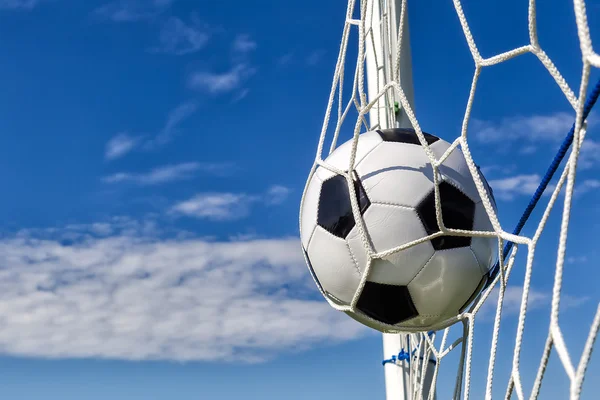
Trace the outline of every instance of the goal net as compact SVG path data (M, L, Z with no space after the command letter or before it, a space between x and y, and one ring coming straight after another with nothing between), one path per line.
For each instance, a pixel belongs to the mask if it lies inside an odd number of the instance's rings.
M567 241L575 194L576 174L589 120L588 116L600 89L589 82L596 68L600 68L600 56L593 50L585 1L573 0L570 4L574 17L570 21L577 33L579 48L572 48L570 56L582 61L578 86L572 89L538 40L535 0L529 0L527 9L528 37L523 38L525 45L487 58L480 54L477 37L471 33L469 22L478 16L466 14L460 0L453 0L456 19L447 22L461 29L474 63L471 84L453 102L464 102L461 127L433 133L452 143L452 147L439 160L423 145L435 170L455 148L462 150L495 232L470 232L475 235L498 237L499 259L488 286L465 312L453 320L452 324L434 332L399 333L399 354L389 354L383 368L400 368L406 378L404 383L406 399L529 398L565 399L597 398L598 383L586 381L587 392L583 391L585 374L600 374L600 368L594 366L591 355L600 325L600 308L598 297L586 299L586 307L571 309L569 318L563 316L567 303L577 303L572 296L565 299L563 284L566 278L578 275L585 280L585 271L582 265L567 263ZM469 145L475 133L472 112L480 82L486 80L486 68L508 62L527 54L535 56L539 73L547 74L571 108L572 128L564 132L565 140L546 172L537 190L530 192L532 198L519 222L501 222L488 197L478 170L484 160L478 160ZM335 149L343 134L357 141L359 133L375 129L398 126L413 127L424 145L421 122L414 106L409 42L407 0L348 0L340 48L314 165L328 166L322 161ZM539 275L546 277L545 291L536 289L532 284ZM552 254L552 262L535 263L539 253ZM438 7L440 2L420 2L414 7ZM442 228L447 235L464 235L468 233ZM431 63L453 61L437 59L432 53ZM552 237L543 236L548 231L554 232ZM527 230L521 231L528 219ZM363 218L355 211L355 219ZM436 205L441 214L439 198ZM537 314L530 317L528 310Z

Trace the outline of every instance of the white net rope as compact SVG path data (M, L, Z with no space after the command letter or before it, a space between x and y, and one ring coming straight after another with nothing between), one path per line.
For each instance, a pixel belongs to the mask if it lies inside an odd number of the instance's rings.
M355 191L352 179L358 137L361 132L395 124L394 105L399 105L415 130L434 170L436 213L441 232L378 254L371 246L356 200L356 193L351 197L353 211L369 261L360 286L349 307L330 302L333 307L342 311L351 310L356 305L373 259L381 258L441 235L498 236L500 259L500 271L495 280L467 311L440 328L437 334L431 335L417 332L407 333L423 361L431 355L437 360L430 390L424 389L418 377L426 375L427 362L410 362L412 399L421 399L426 392L432 400L436 391L442 398L469 398L471 385L474 329L476 318L483 304L494 289L498 295L490 349L476 349L489 352L485 398L491 399L495 367L498 361L498 339L502 324L502 312L507 285L519 250L524 247L527 255L522 277L523 288L514 340L510 353L504 347L501 353L512 356L512 365L508 380L497 384L505 386L505 398L538 398L548 362L553 351L557 354L564 372L570 382L570 399L580 398L584 377L600 326L600 303L595 312L580 359L574 362L564 339L559 316L562 283L565 272L565 253L578 159L587 128L583 111L592 68L600 68L600 56L593 50L584 0L573 0L583 68L579 88L576 95L538 42L536 22L536 2L530 0L528 10L529 44L488 58L483 58L479 52L460 1L454 0L453 4L475 64L471 87L460 134L441 158L437 159L429 148L415 114L400 81L403 30L398 28L407 16L407 0L402 1L399 7L386 0L349 0L339 53L313 171L320 165L347 178L351 192ZM543 67L552 77L576 113L573 144L568 159L543 213L532 236L514 235L505 230L494 211L469 148L469 122L478 81L482 70L486 67L502 63L527 53L535 55ZM532 383L525 386L522 380L521 360L533 261L538 241L548 221L553 206L559 207L562 199L562 214L558 244L548 330L538 368ZM450 229L443 226L438 186L440 179L437 167L459 146L463 153L493 226L495 232L475 232ZM327 137L333 134L330 152L334 150L344 123L354 125L354 146L347 171L342 171L324 162L323 151ZM436 383L443 360L455 349L461 349L457 377L451 393L436 390ZM353 29L358 30L358 46L351 92L348 100L343 97L350 34ZM377 81L376 97L367 98L365 60L370 49L377 68L383 71ZM463 328L459 338L451 342L449 325L461 322ZM368 116L374 109L383 109L381 122L369 125ZM515 244L507 258L502 258L502 249L507 240ZM385 45L396 44L394 51L383 52L374 45L376 41ZM332 115L338 116L332 123Z

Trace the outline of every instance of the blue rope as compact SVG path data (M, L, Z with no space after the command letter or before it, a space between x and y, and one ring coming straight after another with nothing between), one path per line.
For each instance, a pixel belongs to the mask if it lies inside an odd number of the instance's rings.
M573 141L574 135L575 125L574 123L559 149L555 157L547 170L545 175L536 190L513 232L514 235L518 235L521 231L537 204L559 166L567 152ZM583 121L587 118L598 98L600 94L600 78L587 100L583 112ZM484 289L488 287L496 277L500 269L498 260L489 274L489 278ZM503 258L507 257L515 243L508 241L503 250Z
M388 363L396 364L398 362L396 361L401 361L406 360L407 362L411 362L410 361L411 354L406 351L402 348L401 350L397 356L396 355L392 355L390 359L387 359L382 361L382 365L384 365ZM415 351L414 349L412 354L413 356L416 350Z

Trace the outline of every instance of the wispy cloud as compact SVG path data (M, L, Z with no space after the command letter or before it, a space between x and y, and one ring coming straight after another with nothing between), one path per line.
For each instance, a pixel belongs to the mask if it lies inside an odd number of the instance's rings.
M61 228L53 234L40 237L28 232L0 240L0 318L4 323L0 343L6 354L52 358L93 358L139 360L211 361L229 359L239 362L262 362L293 349L306 349L316 344L340 342L368 335L372 332L329 306L316 291L298 247L298 238L283 238L218 241L177 235L163 240L130 223L123 229L111 222L103 224L102 237L83 235L79 241L70 229L71 245L63 245Z
M40 4L42 0L0 0L0 9L13 10L30 10Z
M114 22L130 22L153 18L161 14L171 6L174 0L116 0L106 4L94 10L94 13L99 16L110 20Z
M162 26L159 36L159 45L153 48L152 51L169 54L182 55L194 53L205 47L209 40L210 34L207 27L202 24L196 17L192 16L190 23L186 23L182 19L175 17L170 17Z
M600 164L600 142L590 139L587 136L580 149L578 161L578 168L585 169L591 168Z
M255 73L255 69L246 64L241 63L234 66L228 71L218 73L206 71L196 71L188 78L188 86L193 89L197 90L206 91L212 94L217 94L231 92L240 88L244 81Z
M173 206L170 211L173 214L177 214L195 218L212 220L216 221L235 220L245 217L249 214L251 209L255 204L260 203L267 205L275 205L283 203L287 198L291 190L289 188L279 185L274 185L261 195L252 195L244 193L200 193L184 201L178 203Z
M187 200L178 203L172 207L171 212L202 219L217 220L217 221L238 219L244 217L248 214L251 204L257 201L258 197L240 193L204 193L198 194Z
M578 264L587 263L588 261L588 257L585 255L580 255L576 256L570 256L566 258L566 262L569 264Z
M309 66L314 66L320 63L324 56L326 54L324 50L319 49L312 52L307 56L306 60L306 64Z
M247 97L250 92L251 91L247 88L246 88L239 90L239 91L232 99L232 103L236 103L242 100Z
M496 198L504 200L511 200L520 195L526 195L531 196L537 188L541 180L540 176L536 174L524 174L520 175L512 176L500 179L490 180L488 182L494 192ZM549 185L545 192L545 195L551 193L553 189L553 185Z
M111 160L119 158L125 155L134 149L138 145L139 141L139 137L133 137L126 133L120 133L110 139L106 145L105 153L105 157L107 160Z
M194 102L186 102L173 109L168 115L164 126L161 130L155 137L151 138L144 137L140 135L136 136L126 133L120 133L109 140L106 146L105 153L105 159L110 160L114 160L123 156L136 149L149 150L153 150L170 142L178 132L179 125L194 114L197 110L197 104Z
M477 140L488 143L503 142L518 140L526 142L547 141L547 140L558 141L564 138L572 126L575 117L574 113L559 112L551 115L517 116L502 119L497 123L472 118L470 130Z
M470 131L473 138L481 143L497 145L501 145L501 148L517 151L522 154L532 154L540 147L548 146L549 142L557 146L564 139L574 123L575 113L558 112L550 115L516 116L502 119L498 122L486 121L474 118L471 121ZM600 143L587 138L583 144L580 155L579 166L584 169L590 168L600 163ZM599 120L598 116L592 113L588 118L588 128L596 126Z
M504 296L503 311L503 315L518 315L520 309L520 305L522 300L523 290L523 286L507 286ZM499 297L499 290L496 286L492 291L480 311L481 316L486 318L495 315L497 302ZM547 304L550 299L549 295L540 291L534 290L530 290L528 300L528 310L531 310L542 307Z
M485 176L490 175L496 173L504 175L507 175L513 173L517 170L517 166L514 164L503 164L501 165L486 165L481 167L481 171Z
M235 39L233 43L233 51L240 53L246 53L255 50L257 47L257 43L253 40L252 40L250 36L246 34L239 34Z
M561 295L561 310L562 310L579 307L589 301L591 297L587 296L574 296L566 294Z
M231 67L227 70L216 71L207 69L201 69L194 72L189 75L187 83L190 89L206 92L214 95L235 92L237 92L233 100L235 102L241 100L248 94L249 90L243 86L249 78L256 73L256 69L250 62L250 53L257 48L257 43L246 34L241 34L236 37L232 44L233 55Z
M269 204L279 204L285 201L288 197L291 192L290 188L280 185L273 185L267 192L264 197L265 197L265 201Z
M294 56L295 55L291 52L289 52L277 58L277 63L279 66L283 66L287 65L293 60Z
M156 185L174 181L190 179L200 172L211 173L221 173L230 168L230 164L222 163L216 163L208 164L196 162L183 163L163 166L155 168L145 173L140 173L120 172L104 177L103 181L107 183L134 183L140 185Z
M586 179L579 183L576 182L575 190L575 194L577 195L581 195L591 191L596 190L600 188L600 180L596 179Z
M523 174L488 181L494 192L495 197L501 200L509 201L521 196L532 196L539 185L541 181L541 176L537 174ZM592 179L587 179L575 184L575 195L581 195L600 188L600 180ZM549 184L544 192L544 195L550 195L554 191L556 186L553 184ZM564 193L564 185L561 192Z
M197 104L194 102L186 102L173 109L168 115L167 119L163 128L155 138L145 143L144 147L150 149L154 147L161 146L171 141L173 137L178 133L178 128L181 123L193 115L197 110Z
M523 286L512 286L507 286L504 296L502 312L504 316L519 315L523 293ZM528 296L527 308L529 312L542 308L547 308L551 300L551 292L542 291L534 288L530 288ZM491 292L485 303L480 310L481 317L488 321L492 319L495 314L499 295L499 290L496 286ZM561 299L561 306L562 310L578 307L591 299L587 296L574 296L566 294L562 294Z

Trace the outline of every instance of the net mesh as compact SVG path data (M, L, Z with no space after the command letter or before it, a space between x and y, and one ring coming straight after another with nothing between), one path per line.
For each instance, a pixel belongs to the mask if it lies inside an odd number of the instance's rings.
M411 399L434 398L436 392L443 398L484 398L489 399L498 394L498 384L505 398L538 398L549 361L554 353L568 379L570 399L580 399L583 382L600 325L600 305L596 307L590 327L579 327L588 333L579 360L573 360L559 316L563 278L565 274L565 254L578 161L587 126L584 109L592 68L600 68L600 57L593 49L584 0L573 0L582 64L580 87L574 92L539 43L536 24L536 3L532 0L528 2L528 22L529 44L488 58L481 57L460 0L454 0L453 4L475 65L470 91L461 130L446 153L437 160L429 148L411 104L409 89L401 81L402 57L408 57L402 47L405 33L401 28L407 15L407 1L363 0L349 0L339 53L313 171L319 165L344 176L351 183L358 135L362 132L380 127L395 126L398 109L415 130L434 169L437 217L441 232L382 253L376 253L371 247L355 196L351 196L354 215L370 260L383 257L439 235L496 236L498 240L500 258L495 278L468 310L433 333L408 332L412 361L410 365ZM531 223L536 227L532 235L510 234L500 222L488 196L469 147L469 123L478 82L483 69L509 60L527 53L532 53L555 82L575 112L572 147L541 218ZM554 207L562 208L548 325L546 335L536 326L537 336L546 338L534 373L528 371L531 380L526 386L523 381L522 358L526 317L528 308L535 250ZM462 150L495 232L475 232L450 229L443 226L438 187L439 180L438 167L458 146ZM522 288L517 322L513 324L511 350L499 346L499 337L503 321L503 311L508 286L519 251L526 251L523 268L519 269ZM342 171L323 162L323 153L327 139L331 140L330 152L335 150L343 124L353 126L354 146L347 171ZM484 303L495 301L495 295L497 300L488 348L474 348L476 318ZM471 393L474 352L487 352L488 367L485 385L480 385L480 393ZM450 389L442 389L439 384L444 359L457 352L457 376ZM507 357L511 358L506 382L498 382L493 379L500 356L503 366ZM369 58L378 72L375 85L371 84L367 97L365 60ZM335 308L344 311L352 309L358 300L370 266L371 260L350 306L329 303ZM358 31L357 43L350 45L352 29ZM434 369L427 361L430 357L436 361ZM457 327L459 332L456 339L451 338ZM349 65L354 68L353 73L346 74ZM350 190L354 191L354 184L348 184ZM546 266L545 274L549 274L550 266ZM351 75L352 79L348 85L347 75ZM350 86L349 97L344 95ZM511 246L501 251L507 243Z

